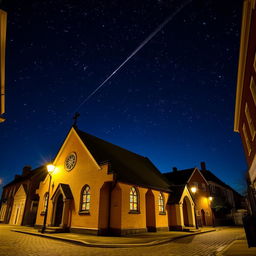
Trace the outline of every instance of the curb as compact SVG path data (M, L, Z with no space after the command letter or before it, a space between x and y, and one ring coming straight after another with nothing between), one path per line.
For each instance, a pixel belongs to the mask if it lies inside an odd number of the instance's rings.
M183 235L177 237L161 240L155 240L147 243L133 244L95 244L79 240L69 238L65 238L61 237L48 235L46 234L36 233L28 231L24 231L16 229L11 229L11 231L25 234L38 236L51 239L58 240L75 244L83 246L91 247L106 248L124 248L139 247L143 247L159 245L167 243L173 241L183 238L196 235L213 232L217 230L216 229L214 230L204 231L196 233L189 234Z

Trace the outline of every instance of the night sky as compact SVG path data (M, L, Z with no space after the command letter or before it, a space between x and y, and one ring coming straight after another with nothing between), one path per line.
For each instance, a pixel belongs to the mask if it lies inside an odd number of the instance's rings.
M194 0L182 10L147 44L128 62L92 97L79 109L81 115L78 121L78 127L82 130L137 153L150 158L162 173L170 171L174 165L179 169L191 168L199 165L201 161L205 161L208 169L237 190L242 191L243 177L247 167L239 135L233 132L233 126L242 6L242 1L226 0L210 0L202 1ZM3 1L2 8L8 12L6 63L6 122L0 124L0 142L1 146L0 163L0 176L5 184L12 180L15 173L21 173L23 165L30 165L35 168L51 160L56 154L73 122L72 117L79 104L127 58L142 41L179 7L182 1L178 0L80 1L63 0L27 1L22 0L16 1Z

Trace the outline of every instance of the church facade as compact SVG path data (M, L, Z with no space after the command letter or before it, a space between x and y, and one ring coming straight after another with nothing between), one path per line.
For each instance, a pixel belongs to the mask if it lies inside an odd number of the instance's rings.
M176 229L182 229L186 226L195 226L194 202L189 190L184 186L174 202L169 200L172 192L168 182L157 169L148 158L136 154L72 127L53 162L54 170L41 183L36 192L39 197L39 202L36 220L36 227L42 227L46 219L46 227L57 227L74 232L84 233L124 235L130 233ZM184 222L184 215L187 221Z

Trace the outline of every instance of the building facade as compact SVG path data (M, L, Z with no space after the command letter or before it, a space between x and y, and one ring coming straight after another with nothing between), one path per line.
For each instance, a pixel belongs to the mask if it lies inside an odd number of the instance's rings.
M252 214L256 215L256 191L255 193L256 185L256 140L255 136L256 132L256 63L256 17L255 0L244 0L241 32L238 71L237 81L236 102L235 108L234 131L239 132L241 137L248 166L248 191L251 210Z
M40 181L44 180L47 174L45 167L41 167L33 170L29 167L24 167L23 170L22 175L16 175L14 180L8 184L4 186L1 201L0 218L0 222L3 223L17 225L28 225L33 226L35 223L36 216L38 204L38 196L36 196L35 192L39 185Z
M195 213L197 226L201 227L204 226L213 226L213 217L211 207L211 201L209 188L208 183L204 177L201 173L197 168L193 168L184 170L178 170L174 166L173 172L165 173L164 175L169 181L169 182L175 184L171 188L175 190L176 185L186 185L190 193L193 198L195 205Z
M232 188L226 184L210 171L206 169L206 165L205 162L201 162L201 169L200 171L209 184L209 189L210 195L213 199L211 203L211 207L213 211L215 225L231 225L235 224L234 216L237 212L237 210L241 210L245 211L244 197L242 196Z

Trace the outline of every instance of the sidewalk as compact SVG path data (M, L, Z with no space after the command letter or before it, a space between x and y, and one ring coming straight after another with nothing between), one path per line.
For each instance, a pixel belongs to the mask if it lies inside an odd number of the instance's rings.
M255 256L256 254L256 247L248 248L247 241L244 239L240 239L242 240L236 240L234 241L223 250L216 255L218 256Z
M13 226L11 231L33 235L69 242L85 246L93 247L110 248L125 248L134 247L151 246L165 243L181 238L200 234L210 232L217 231L213 228L202 228L196 232L183 232L179 231L163 232L151 232L139 234L134 234L127 236L121 237L117 237L99 236L82 234L70 233L41 234L38 230L31 227L18 226Z

